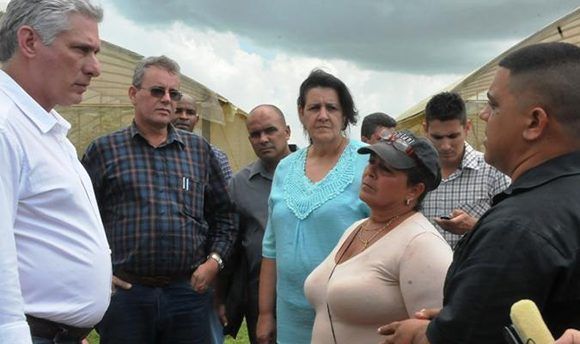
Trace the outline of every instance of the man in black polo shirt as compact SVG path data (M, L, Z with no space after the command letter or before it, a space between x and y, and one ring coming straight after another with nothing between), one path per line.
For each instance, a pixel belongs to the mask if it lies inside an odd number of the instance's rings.
M386 336L383 343L484 344L505 343L501 329L510 323L509 312L512 304L521 299L531 299L537 304L551 332L558 338L566 328L580 328L580 189L580 65L580 48L566 43L546 43L525 47L507 56L499 63L500 67L488 92L488 105L479 116L487 122L485 160L512 178L512 185L494 198L492 208L482 216L474 228L457 246L444 286L444 307L430 319L415 319L389 324L378 330Z

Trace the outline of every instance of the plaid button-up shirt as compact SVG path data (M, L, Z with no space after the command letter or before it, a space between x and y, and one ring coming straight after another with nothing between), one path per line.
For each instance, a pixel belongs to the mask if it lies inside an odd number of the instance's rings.
M213 145L211 145L211 147L215 156L218 161L221 170L226 181L226 183L230 183L229 182L233 176L233 174L227 155L221 150L217 147Z
M423 213L433 224L453 248L462 236L445 231L434 222L432 218L449 215L455 209L459 208L476 218L480 217L490 208L493 196L501 192L508 187L511 181L508 177L484 161L483 153L474 150L469 144L465 142L465 152L460 167L447 178L442 180L438 188L428 193L423 203Z
M207 254L214 251L225 258L229 255L237 229L235 214L218 161L208 142L194 134L178 131L170 126L166 143L156 147L151 146L139 132L134 122L131 126L96 140L89 146L82 160L92 180L112 253L113 269L144 276L173 276L191 272L206 259Z

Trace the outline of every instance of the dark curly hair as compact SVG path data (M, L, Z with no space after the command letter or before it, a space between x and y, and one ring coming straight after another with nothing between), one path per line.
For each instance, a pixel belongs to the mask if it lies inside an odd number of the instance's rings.
M349 126L357 123L358 112L356 108L351 94L347 86L338 78L331 74L319 69L314 69L303 82L300 87L299 94L297 101L297 104L300 109L304 108L306 100L306 95L309 90L316 87L333 88L337 93L342 109L344 120L342 131L346 130Z

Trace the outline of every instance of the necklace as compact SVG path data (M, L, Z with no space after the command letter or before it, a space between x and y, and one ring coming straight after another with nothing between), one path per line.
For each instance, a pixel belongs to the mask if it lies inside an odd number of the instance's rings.
M376 238L378 234L382 232L390 226L394 220L396 220L401 215L396 215L388 220L382 227L371 230L367 229L367 226L369 222L369 220L365 221L365 223L361 225L361 230L358 231L356 235L357 239L361 242L363 246L363 250L365 250L372 241ZM362 234L362 233L367 231L373 231L376 233L372 234L369 238L364 238Z
M393 221L402 215L396 215L390 219L381 227L376 229L370 230L366 228L368 224L368 219L362 224L358 228L356 233L354 237L352 237L345 249L342 252L338 258L338 262L341 262L344 255L349 249L354 241L355 236L363 245L363 252L372 240L381 232L391 225ZM331 312L330 307L327 300L326 306L329 319L330 323L331 331L334 343L337 343L335 331L333 324L333 320ZM367 239L363 239L361 233L364 231L376 231L371 237ZM338 264L336 261L329 275L328 280L329 282L332 277Z

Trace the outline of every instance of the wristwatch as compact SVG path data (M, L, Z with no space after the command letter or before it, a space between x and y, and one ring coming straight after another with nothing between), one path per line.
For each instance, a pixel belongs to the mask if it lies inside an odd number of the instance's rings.
M220 271L224 268L224 264L222 259L220 255L218 253L212 252L207 256L207 260L211 259L215 260L218 264L219 269Z

